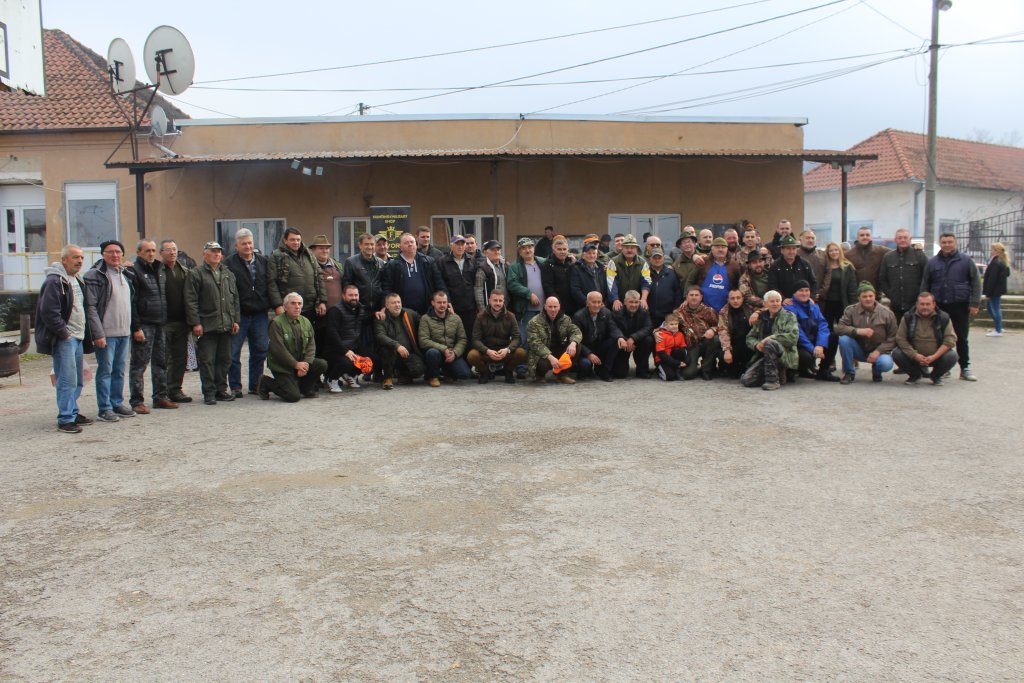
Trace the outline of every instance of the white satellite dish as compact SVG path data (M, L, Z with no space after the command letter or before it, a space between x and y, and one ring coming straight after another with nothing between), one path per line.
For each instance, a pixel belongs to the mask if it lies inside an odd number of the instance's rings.
M144 49L144 61L147 74L151 82L157 84L160 92L171 95L180 95L192 84L195 71L195 61L194 54L188 41L178 29L166 25L155 28L146 39Z
M112 87L115 93L124 93L134 89L136 82L136 65L130 48L126 41L120 38L116 38L111 43L108 49L108 57L107 61Z
M159 137L167 135L171 130L169 124L169 119L163 108L159 106L154 106L149 113L152 133Z

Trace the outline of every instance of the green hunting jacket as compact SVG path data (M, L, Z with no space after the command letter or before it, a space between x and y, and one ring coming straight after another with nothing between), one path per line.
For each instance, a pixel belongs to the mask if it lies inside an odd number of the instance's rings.
M231 332L232 326L240 321L240 312L239 297L234 275L227 267L220 265L216 272L205 262L188 271L184 291L185 301L186 321L189 326L202 325L204 333L223 332Z

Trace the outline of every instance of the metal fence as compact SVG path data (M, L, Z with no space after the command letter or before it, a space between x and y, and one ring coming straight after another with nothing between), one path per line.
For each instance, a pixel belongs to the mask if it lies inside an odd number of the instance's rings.
M957 237L959 249L972 257L982 269L990 259L990 248L993 243L1000 242L1006 246L1013 270L1020 273L1024 267L1024 209L1012 212L958 224L953 231Z

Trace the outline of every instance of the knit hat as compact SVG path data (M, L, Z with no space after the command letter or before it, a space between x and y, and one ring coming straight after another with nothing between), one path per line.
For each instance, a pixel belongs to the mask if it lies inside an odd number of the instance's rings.
M722 237L716 237L711 241L711 246L728 246L728 242Z
M860 282L857 288L857 292L858 296L862 293L867 291L874 292L876 291L875 288L871 282L866 280Z
M810 285L808 281L804 279L802 279L795 282L794 287L794 291L797 291L801 289L809 289Z

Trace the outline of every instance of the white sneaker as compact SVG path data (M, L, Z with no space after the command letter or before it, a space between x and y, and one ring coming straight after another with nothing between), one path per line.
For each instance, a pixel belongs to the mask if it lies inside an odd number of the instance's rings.
M342 393L342 389L339 385L339 381L335 379L327 382L329 393L335 394Z
M992 330L994 331L987 332L985 336L990 337L999 337L1003 336L1003 333L998 331Z
M359 389L360 385L355 377L345 374L341 375L341 381L345 383L349 387L353 389Z

